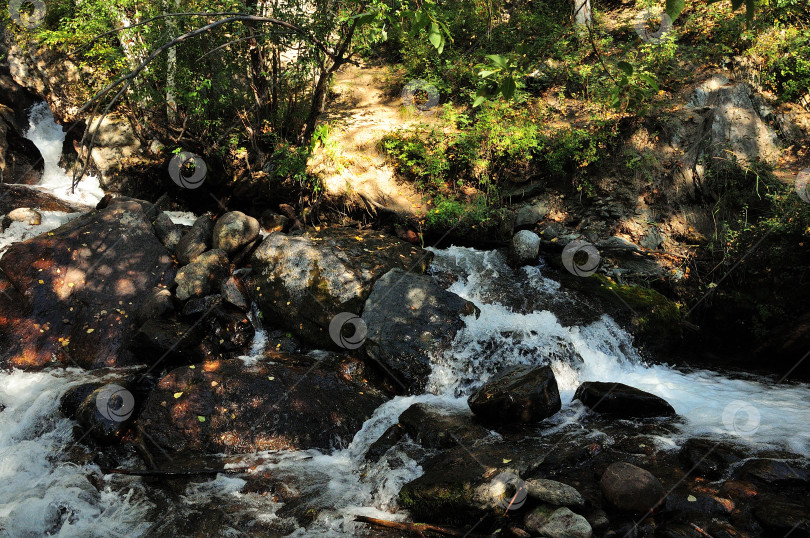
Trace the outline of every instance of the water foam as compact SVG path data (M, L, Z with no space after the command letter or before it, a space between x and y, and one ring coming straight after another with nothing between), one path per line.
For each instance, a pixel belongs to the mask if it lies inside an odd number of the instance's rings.
M29 129L24 135L35 144L41 153L44 164L43 174L37 188L68 202L89 206L94 206L103 198L104 194L97 177L87 174L73 190L72 179L59 164L66 135L61 126L57 124L46 102L42 102L32 107L29 117Z

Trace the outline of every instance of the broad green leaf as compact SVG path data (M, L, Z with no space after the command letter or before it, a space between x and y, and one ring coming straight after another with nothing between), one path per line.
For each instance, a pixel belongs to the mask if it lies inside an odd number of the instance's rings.
M490 59L497 67L504 69L508 67L508 59L501 55L492 54L494 55L487 55L486 57Z
M486 78L500 71L500 69L497 69L493 70L484 70L479 73L479 77L482 78Z
M671 21L675 21L675 20L680 14L683 10L685 6L685 0L666 0L666 13L669 17Z
M627 75L629 76L633 74L634 70L633 66L627 62L625 61L621 61L617 63L617 67L621 70Z
M487 100L487 97L483 96L477 96L473 103L473 108L477 108L479 106Z
M660 91L660 88L656 81L650 76L646 74L640 74L639 77L646 82L652 88L657 92Z
M440 55L442 51L444 46L444 37L437 23L433 22L430 29L428 38L430 42L437 50Z
M512 77L507 77L501 82L500 90L503 95L506 99L510 99L513 97L516 87L516 83Z

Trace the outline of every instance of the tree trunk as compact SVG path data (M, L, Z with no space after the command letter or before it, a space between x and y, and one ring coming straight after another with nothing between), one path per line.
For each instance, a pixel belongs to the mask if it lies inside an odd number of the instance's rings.
M590 0L574 0L574 21L576 26L588 26L592 24Z
M177 53L175 46L168 50L167 55L166 96L165 95L167 120L170 125L176 122L177 116L176 87ZM170 34L170 39L174 38L177 33L177 26L174 18L167 18L167 24ZM175 12L179 10L179 0L174 0L174 6Z

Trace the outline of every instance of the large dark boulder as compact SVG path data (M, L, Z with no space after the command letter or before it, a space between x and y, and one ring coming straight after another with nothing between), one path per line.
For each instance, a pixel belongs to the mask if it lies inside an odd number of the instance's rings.
M458 331L464 326L463 316L477 313L476 307L470 302L440 287L433 278L408 272L400 269L393 269L377 281L364 307L362 318L366 325L367 331L364 349L369 357L383 365L385 369L394 379L400 389L411 392L422 392L432 370L431 357L449 347Z
M576 391L574 398L579 400L587 407L596 412L614 415L624 418L638 418L668 416L677 415L673 407L665 400L655 395L621 383L597 382L583 382Z
M320 347L339 347L329 336L330 323L336 315L345 312L359 315L377 279L393 268L401 268L424 273L432 258L432 254L398 239L376 231L333 228L299 235L270 234L252 255L255 283L251 288L266 319L275 321L309 342Z
M215 249L203 253L195 257L194 261L181 268L174 279L177 286L175 293L179 300L184 301L194 297L202 297L220 289L220 283L230 275L230 264L226 253L221 250Z
M369 376L355 360L333 356L317 359L312 357L276 354L249 366L239 359L209 361L201 364L177 368L161 379L150 396L138 420L138 425L149 444L153 444L170 453L186 450L207 453L246 453L265 450L300 450L314 448L325 450L346 447L375 409L386 400L386 396L365 381Z
M41 367L53 361L89 368L135 365L139 359L126 349L137 327L136 313L153 288L161 282L172 263L167 251L153 233L149 218L141 204L127 201L111 204L103 210L92 211L51 232L11 246L0 261L0 365L28 369Z
M42 100L34 93L20 85L15 81L11 75L8 65L0 65L0 105L4 105L13 111L13 118L20 131L25 131L28 127L28 116L32 107Z
M506 368L493 377L468 397L468 403L472 411L484 421L495 424L526 423L538 422L555 414L561 409L561 401L554 373L549 366L532 366L521 365Z
M177 259L181 265L185 265L193 261L211 247L212 233L214 225L213 217L209 212L197 218L191 228L187 230L176 245L175 252Z

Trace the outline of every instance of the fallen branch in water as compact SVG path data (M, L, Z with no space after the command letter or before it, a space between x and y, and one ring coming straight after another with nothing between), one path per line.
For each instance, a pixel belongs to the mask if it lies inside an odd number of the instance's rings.
M102 469L102 473L107 474L116 474L132 476L142 476L179 477L210 474L229 473L235 473L244 472L248 470L247 468L228 469L202 469L180 470L139 470L117 469Z
M478 536L453 528L420 523L397 522L393 521L379 519L360 515L356 515L354 521L361 522L382 527L419 533L429 531L450 536Z

